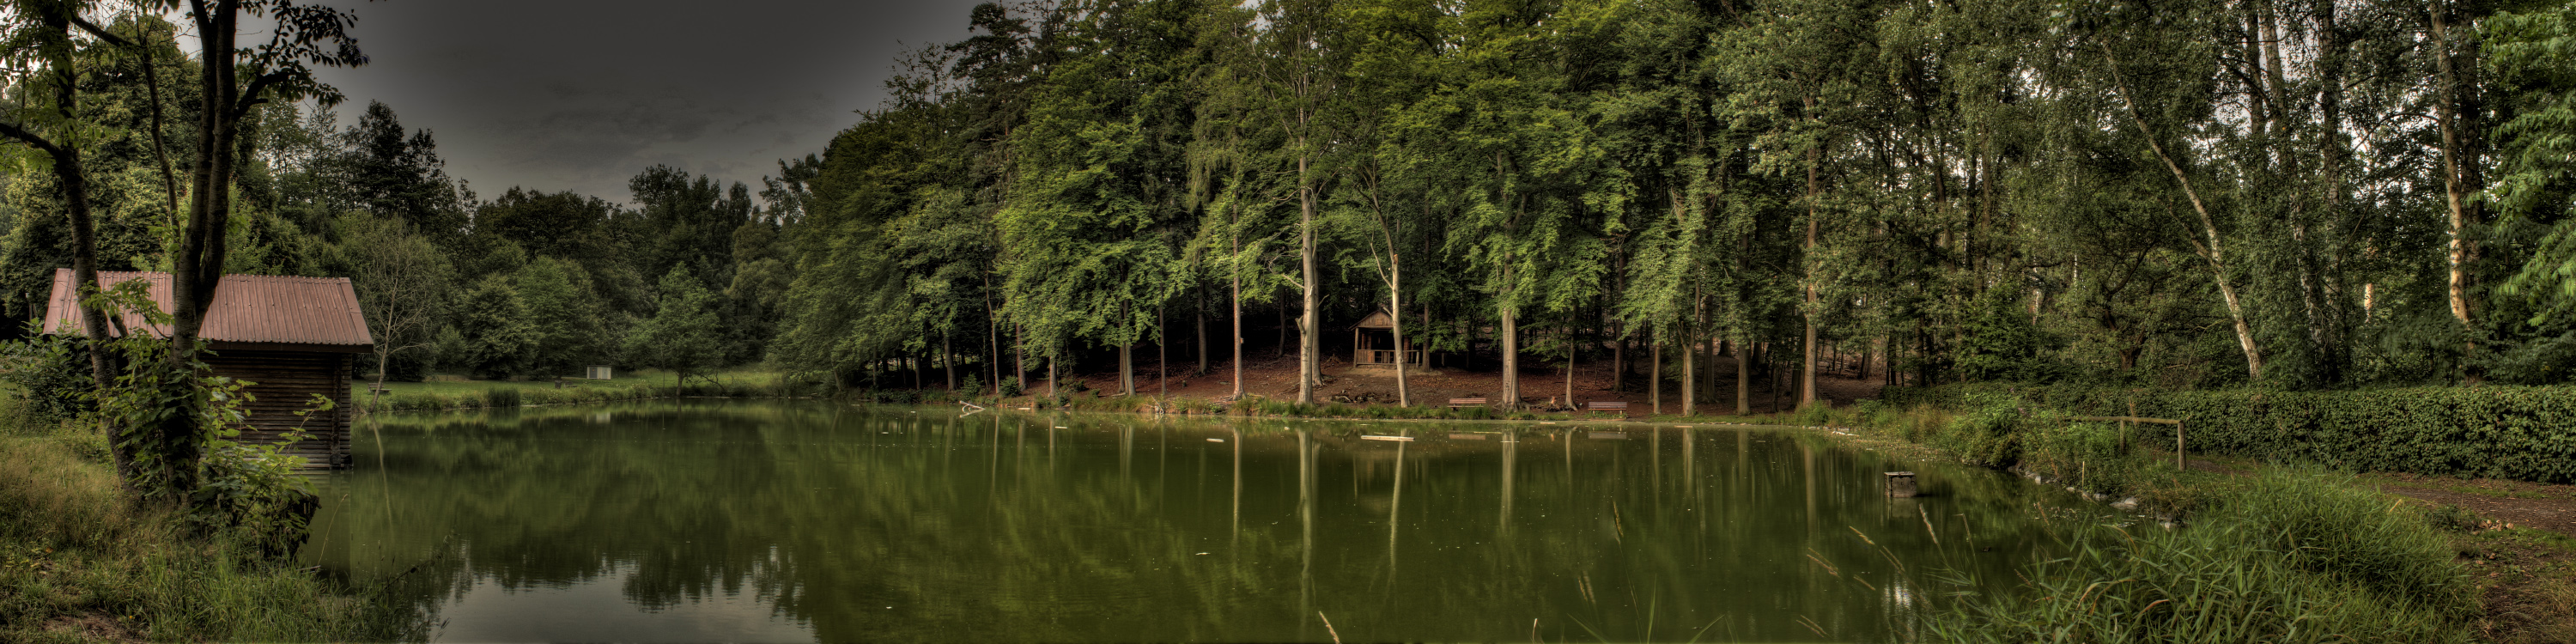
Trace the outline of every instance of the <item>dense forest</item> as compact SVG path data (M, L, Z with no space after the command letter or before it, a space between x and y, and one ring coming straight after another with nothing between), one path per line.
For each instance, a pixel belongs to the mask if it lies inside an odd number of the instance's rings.
M761 191L664 166L640 169L622 200L515 186L485 199L445 173L432 132L404 127L391 106L372 102L347 127L315 99L252 105L243 121L226 273L352 277L380 346L375 360L392 380L418 380L431 369L488 377L561 376L600 362L694 370L760 361L788 280L775 245L782 227L796 222L813 159L781 164L782 179L766 179ZM171 23L130 17L102 29L159 45L148 53L98 39L83 43L80 115L97 137L85 157L101 270L166 270L186 165L173 151L196 146L196 127L159 115L195 101L198 63L177 49ZM19 158L0 204L8 230L0 274L11 318L41 319L55 268L72 265L73 246L59 181L34 158Z
M393 379L442 370L492 377L564 375L591 363L693 370L757 363L845 387L939 386L1013 395L1070 370L1132 372L1142 350L1201 371L1241 365L1245 336L1276 327L1301 365L1304 399L1353 321L1391 311L1399 341L1450 367L1503 368L1506 405L1523 370L1610 359L1692 383L1683 396L1742 401L1754 381L1811 382L1829 351L1847 375L1909 385L1971 380L2080 380L2184 388L2561 382L2576 356L2576 8L2562 2L1850 0L1563 1L1069 1L977 6L969 39L915 49L898 64L887 103L865 111L818 156L785 161L756 188L661 166L641 170L626 195L594 196L515 186L487 199L444 174L433 139L378 103L345 128L313 100L248 106L225 271L354 277ZM97 144L85 159L103 269L161 270L179 209L172 154L198 135L158 106L187 103L199 70L158 19L125 19L104 29L158 44L148 49L84 40L80 112ZM39 316L52 269L67 265L63 188L24 153L5 175L3 284L12 316ZM1723 353L1739 374L1710 374Z

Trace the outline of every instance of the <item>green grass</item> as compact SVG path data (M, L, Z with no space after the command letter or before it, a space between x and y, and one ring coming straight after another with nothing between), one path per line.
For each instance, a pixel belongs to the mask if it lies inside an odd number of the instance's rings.
M557 389L553 380L470 380L450 375L441 375L424 382L385 382L387 395L420 394L459 395L498 389ZM566 388L621 389L640 386L671 387L677 383L676 374L667 371L647 370L638 372L620 372L614 380L565 379L562 386ZM730 384L746 384L775 380L779 374L768 370L743 369L720 372L711 376L714 381ZM352 384L352 391L362 399L374 382L370 379ZM692 385L707 382L701 377L691 377Z
M112 467L103 462L104 440L87 431L68 430L51 423L31 423L0 412L0 641L33 643L136 640L169 641L373 641L421 639L424 628L412 611L321 579L286 562L262 556L258 547L223 535L210 537L188 534L170 510L135 505L118 492Z
M2076 556L2037 563L2022 573L2026 592L1960 596L1926 615L1921 625L1927 642L2477 642L2470 627L2479 610L2475 587L2454 558L2450 537L2433 528L2413 507L2388 505L2384 496L2354 486L2350 477L2313 470L2272 470L2220 498L2191 527L2169 530L2149 526L2099 527L2082 534Z
M353 384L353 400L360 409L396 411L572 404L680 396L771 397L821 394L821 389L813 383L796 383L774 372L747 369L721 372L707 376L692 376L684 387L671 372L645 371L606 381L571 379L560 381L480 380L458 380L451 377L435 377L427 382L407 383L388 382L382 395L371 395L372 380Z
M1863 405L1824 419L1854 426L1863 434L1920 444L1957 461L2012 471L2108 499L2136 499L2138 512L2183 524L2175 529L2144 521L2088 529L2071 536L2074 556L2033 563L2020 572L2022 592L1981 595L1925 594L1933 608L1918 620L1926 641L1983 642L2356 642L2467 642L2482 613L2478 589L2458 559L2454 536L2443 528L2460 520L2383 493L2354 475L2309 466L2249 463L2250 476L2177 468L2151 429L2126 435L2117 424L2072 421L2060 413L2028 406L2020 399L1973 400L1957 409ZM1960 583L1934 578L1927 587Z

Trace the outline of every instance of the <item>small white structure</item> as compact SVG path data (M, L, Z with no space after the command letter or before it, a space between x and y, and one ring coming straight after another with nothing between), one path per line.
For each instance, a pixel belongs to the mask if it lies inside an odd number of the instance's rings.
M586 374L584 378L594 380L612 380L612 367L605 365L591 365L586 367Z

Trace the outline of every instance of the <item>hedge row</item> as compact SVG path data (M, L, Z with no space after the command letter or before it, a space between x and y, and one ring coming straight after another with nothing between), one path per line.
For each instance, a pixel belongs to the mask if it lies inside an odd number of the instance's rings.
M1882 396L1887 403L1902 408L1925 404L1958 411L1981 405L2012 404L2097 416L2126 415L2133 399L2139 416L2183 419L2192 451L2282 460L2312 461L2341 469L2497 478L2556 483L2576 482L2576 387L2479 386L2300 392L2253 390L2171 391L2076 385L1967 384L1919 388L1889 388Z

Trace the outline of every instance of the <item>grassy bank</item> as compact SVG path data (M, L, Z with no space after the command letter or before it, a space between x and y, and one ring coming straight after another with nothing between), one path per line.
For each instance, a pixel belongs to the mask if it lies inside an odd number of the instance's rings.
M2035 563L2023 572L2024 592L1962 597L1928 614L1921 624L1929 642L2471 642L2479 609L2475 587L2456 559L2453 539L2412 508L2352 484L2350 479L2314 470L2273 469L2213 495L2189 527L2169 530L2153 526L2097 527L2080 534L2072 557Z
M1811 414L1854 427L1854 440L1908 443L1947 458L2014 472L2183 526L2169 529L2148 523L2090 528L2073 536L2072 557L2034 563L2022 572L2024 592L1933 601L1938 609L1924 613L1920 626L1928 641L2003 642L2062 641L2101 642L2410 642L2521 641L2554 627L2546 620L2511 621L2484 604L2472 561L2460 556L2497 537L2457 508L2430 508L2381 492L2352 475L2317 466L2245 463L2246 473L2177 468L2169 450L2170 432L2124 434L2120 425L2072 421L2067 415L2012 396L1979 395L1943 408L1921 403L1902 410L1872 403L1841 412Z
M257 548L230 538L188 535L172 512L130 504L118 491L112 467L102 461L105 440L89 433L6 423L0 430L0 642L176 641L382 641L419 639L423 631L406 610L378 610L366 593L338 587L313 573L258 554Z
M692 376L685 384L670 372L645 372L609 381L577 380L549 381L467 380L435 380L413 383L386 383L383 395L371 395L368 382L353 385L353 401L362 411L426 411L590 403L692 396L749 398L814 396L830 393L818 383L804 381L765 371L733 371L705 377Z

